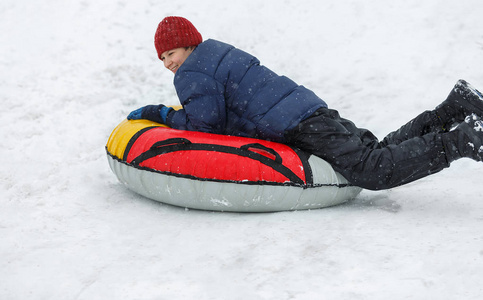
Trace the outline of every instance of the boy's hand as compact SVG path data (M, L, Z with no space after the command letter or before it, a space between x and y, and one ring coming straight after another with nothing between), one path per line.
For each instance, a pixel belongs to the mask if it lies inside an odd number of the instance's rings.
M167 107L161 104L159 105L149 105L145 106L133 111L128 115L127 119L130 120L146 119L152 121L159 123L166 124L166 119L168 114L172 109L171 107Z
M137 120L142 118L142 114L143 110L145 107L141 107L131 112L127 117L128 120Z

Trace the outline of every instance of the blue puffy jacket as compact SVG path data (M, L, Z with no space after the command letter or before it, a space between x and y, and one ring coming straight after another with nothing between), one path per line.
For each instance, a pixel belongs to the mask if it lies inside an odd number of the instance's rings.
M169 113L166 122L172 128L213 133L259 138L280 142L284 142L284 133L293 128L301 121L313 114L318 108L327 107L326 103L311 91L297 84L285 76L280 76L260 64L257 58L230 45L214 40L208 40L198 45L177 71L174 80L174 84L183 109Z

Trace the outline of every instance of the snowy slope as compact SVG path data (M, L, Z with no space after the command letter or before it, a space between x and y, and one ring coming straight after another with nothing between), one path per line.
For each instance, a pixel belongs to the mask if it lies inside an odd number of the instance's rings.
M363 193L348 204L317 210L262 214L217 213L191 210L160 204L136 195L120 185L108 167L104 147L111 130L134 108L151 103L177 104L171 75L154 54L153 35L158 22L167 15L180 15L189 18L206 38L216 38L252 53L273 70L309 87L347 118L383 137L422 111L431 109L444 99L457 79L463 78L483 90L483 5L477 0L445 1L354 1L232 1L209 0L201 1L106 0L60 1L1 0L0 5L0 129L2 140L0 159L0 299L304 299L481 299L483 274L483 165L466 159L454 163L451 168L420 181L388 191Z

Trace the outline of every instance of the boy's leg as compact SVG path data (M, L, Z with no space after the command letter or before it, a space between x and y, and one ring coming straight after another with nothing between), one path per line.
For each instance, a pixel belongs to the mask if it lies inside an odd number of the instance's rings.
M397 145L406 140L416 137L420 137L429 133L438 133L446 131L443 124L440 119L437 115L435 111L425 111L401 127L397 130L388 134L381 142L382 146L393 144Z
M433 110L424 112L397 130L391 133L382 140L382 145L397 144L414 137L421 136L433 132L448 132L453 124L463 122L466 117L474 113L479 117L483 117L483 95L464 80L459 80L448 95L447 99Z
M303 121L286 135L288 143L293 145L322 158L331 164L333 168L353 184L364 188L374 190L387 189L408 183L440 171L449 166L444 150L441 134L431 133L411 138L396 144L381 144L370 131L358 128L351 122L340 117L336 111L328 109L319 109L313 116Z

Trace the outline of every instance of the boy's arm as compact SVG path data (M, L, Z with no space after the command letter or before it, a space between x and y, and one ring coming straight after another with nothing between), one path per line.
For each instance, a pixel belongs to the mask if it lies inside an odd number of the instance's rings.
M215 133L223 134L225 130L226 114L224 91L224 86L213 78L205 74L193 72L186 73L181 76L177 77L175 81L175 85L180 101L184 109L170 111L166 119L166 124L171 127L177 129Z

